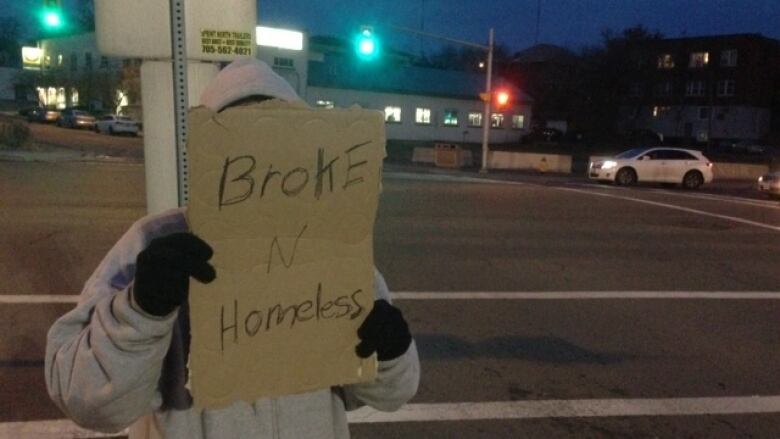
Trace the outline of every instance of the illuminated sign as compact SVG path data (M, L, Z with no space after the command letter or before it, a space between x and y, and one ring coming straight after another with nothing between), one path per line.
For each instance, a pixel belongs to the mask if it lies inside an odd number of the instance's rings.
M303 34L300 32L283 29L259 26L256 28L257 38L257 45L299 51L303 50Z
M23 67L26 69L40 69L42 64L44 52L43 49L36 47L22 47L22 53Z

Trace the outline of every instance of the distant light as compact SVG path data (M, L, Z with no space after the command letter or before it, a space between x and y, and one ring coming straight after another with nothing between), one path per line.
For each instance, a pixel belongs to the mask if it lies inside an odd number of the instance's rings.
M360 47L359 49L362 54L366 55L370 55L374 53L375 48L375 44L373 40L365 39L367 40L362 40L360 43Z
M482 61L480 62L479 63L479 68L481 69L485 67L485 63L486 62Z
M272 47L291 50L299 51L303 50L303 33L296 31L284 29L267 27L261 26L257 26L257 44L260 46Z
M22 53L23 67L28 68L40 68L42 64L44 52L42 48L34 47L22 47Z
M509 93L505 91L502 91L497 94L497 102L499 106L503 106L507 104L509 101L510 97Z
M62 23L61 17L59 13L54 11L50 11L45 13L44 18L45 23L48 27L55 28L59 27Z

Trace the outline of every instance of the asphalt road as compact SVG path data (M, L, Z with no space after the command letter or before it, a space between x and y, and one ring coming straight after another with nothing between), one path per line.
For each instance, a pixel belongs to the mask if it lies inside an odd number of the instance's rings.
M353 438L503 437L691 438L780 437L780 407L761 414L755 409L685 416L684 403L695 397L709 402L732 398L780 395L779 301L775 299L663 299L670 292L752 293L780 291L780 206L738 189L686 192L649 187L624 189L591 184L576 178L540 176L489 175L506 181L489 182L465 179L458 175L393 171L386 173L375 237L376 262L394 292L410 293L396 302L404 311L416 336L422 360L423 378L412 408L421 411L454 403L476 403L487 415L469 420L447 420L444 412L413 422L353 423ZM0 270L2 295L75 295L100 259L131 222L144 213L143 166L134 163L0 163ZM0 433L3 423L63 419L63 415L48 401L43 384L42 361L47 327L72 304L0 304ZM519 409L489 411L494 404L617 400L626 407L609 416L561 415L549 410L529 419L515 419ZM626 401L671 399L672 412L632 412ZM614 292L621 297L611 299L574 298L547 293ZM509 293L501 299L486 298L485 293ZM445 294L452 292L468 293L460 298ZM530 301L519 293L535 295Z

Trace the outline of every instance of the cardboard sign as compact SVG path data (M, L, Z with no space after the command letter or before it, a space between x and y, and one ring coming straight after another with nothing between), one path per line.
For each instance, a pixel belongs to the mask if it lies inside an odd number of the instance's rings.
M380 112L357 109L317 110L273 100L250 106L231 108L218 114L202 107L190 111L188 151L191 165L188 217L192 231L213 246L217 279L207 286L192 280L190 288L191 340L190 368L191 390L197 407L220 407L238 400L249 401L372 380L376 374L376 358L363 360L356 356L357 330L373 305L373 228L377 209L385 142L383 117Z

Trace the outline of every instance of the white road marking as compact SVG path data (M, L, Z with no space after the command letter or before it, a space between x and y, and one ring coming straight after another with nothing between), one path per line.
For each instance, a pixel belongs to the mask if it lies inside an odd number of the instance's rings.
M780 292L762 291L532 291L510 292L505 291L485 292L454 292L448 291L432 292L420 292L408 291L406 292L393 292L391 297L395 300L600 300L608 299L617 300L642 300L646 299L679 300L780 300ZM58 304L67 303L74 304L78 302L79 295L0 295L0 305L39 304Z
M70 439L93 438L109 438L129 435L128 431L112 434L101 433L83 429L79 427L71 421L66 419L59 420L32 421L26 422L12 422L0 423L0 438L41 439Z
M619 199L671 209L725 220L771 230L776 232L780 232L780 226L776 226L731 216L718 214L671 204L631 197L604 193L593 191L570 188L562 187L549 187L557 190L573 192L602 197Z
M79 295L0 295L0 304L43 304L66 303L77 303Z
M522 182L490 179L486 178L481 178L462 176L443 174L429 174L410 172L385 172L384 176L392 179L405 180L430 181L444 182L461 183L501 184L506 185L525 185L526 183Z
M682 299L695 300L780 300L780 292L756 292L752 291L740 292L677 291L572 291L570 292L396 292L392 294L393 300L558 300L629 299L633 300L646 299L678 300Z
M771 413L780 412L780 396L749 396L743 397L687 398L643 399L548 400L468 403L407 404L398 411L390 413L364 408L348 414L348 421L353 423L405 422L485 420L494 419L563 418L590 417L658 416L723 415Z
M738 396L734 397L689 398L554 400L445 403L425 404L408 404L395 412L382 412L365 407L347 414L348 422L353 424L370 423L431 422L520 419L578 418L642 416L671 416L761 414L780 412L780 396ZM92 432L80 428L68 420L49 420L45 421L15 422L0 423L0 438L50 439L105 438L117 437L128 433L107 434Z

